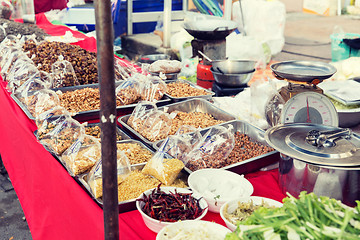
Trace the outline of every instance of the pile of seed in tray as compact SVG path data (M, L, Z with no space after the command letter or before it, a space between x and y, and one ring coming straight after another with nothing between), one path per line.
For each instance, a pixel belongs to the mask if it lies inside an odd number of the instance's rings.
M172 97L178 98L182 97L199 96L205 95L209 95L211 93L209 93L203 89L200 89L196 88L185 82L174 82L172 83L168 83L167 85L167 89L166 93Z
M234 135L235 140L235 144L229 156L225 159L218 157L223 155L222 151L226 148L219 147L219 152L209 155L204 154L202 158L198 160L194 161L189 161L186 167L193 171L206 167L207 168L221 168L233 164L258 156L265 154L269 152L274 151L274 149L268 146L262 144L258 142L251 140L249 136L240 132L236 132Z
M0 25L4 27L6 33L5 35L3 31L0 31L0 42L2 42L8 35L12 35L16 36L20 34L22 36L35 34L37 42L38 41L44 40L44 38L49 35L43 30L35 25L26 23L21 23L10 20L4 19L5 18L0 18Z

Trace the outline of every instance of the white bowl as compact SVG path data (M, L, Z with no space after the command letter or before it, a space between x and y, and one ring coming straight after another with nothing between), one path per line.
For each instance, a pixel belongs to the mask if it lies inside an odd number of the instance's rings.
M226 225L231 231L235 231L236 227L236 225L235 225L228 220L224 215L226 206L228 206L227 209L227 213L231 213L235 211L238 207L238 202L244 203L252 201L256 205L261 205L263 201L265 204L266 202L269 206L278 207L282 207L283 205L282 203L272 199L263 197L255 196L249 196L251 197L240 198L229 201L224 204L223 205L220 210L220 215L221 217L224 221Z
M254 189L251 183L241 175L232 172L227 170L221 169L202 169L193 172L189 175L188 180L188 184L191 189L196 193L200 194L205 199L209 206L209 211L219 213L221 206L226 202L233 199L243 197L247 197L252 195Z
M168 225L174 224L174 222L165 222L152 218L143 212L142 209L144 205L144 202L140 201L136 201L136 205L137 209L141 214L145 224L148 228L154 232L158 232L164 227ZM195 198L200 200L199 204L202 209L205 209L201 215L197 218L194 220L199 220L203 218L206 214L208 210L208 205L204 199L200 199L201 197L201 196L195 193L191 195ZM192 191L188 189L184 188L168 187L160 187L161 190L166 193L171 193L169 192L175 193L175 188L178 193L191 193ZM142 197L144 193L147 197L154 190L152 189L146 191L138 197L138 199Z
M183 221L172 224L167 226L160 230L155 239L158 240L181 239L200 239L204 240L208 239L215 240L221 240L225 239L226 234L231 232L230 230L223 226L214 222L210 222L201 220L186 220L188 221Z

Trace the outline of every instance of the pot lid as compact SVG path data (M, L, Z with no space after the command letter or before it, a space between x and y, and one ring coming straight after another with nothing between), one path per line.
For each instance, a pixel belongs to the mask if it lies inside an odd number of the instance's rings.
M336 127L317 124L301 123L291 123L278 125L269 129L265 133L265 139L269 145L281 153L293 158L312 164L323 165L337 167L351 167L360 166L360 136L354 133L349 129L345 129Z

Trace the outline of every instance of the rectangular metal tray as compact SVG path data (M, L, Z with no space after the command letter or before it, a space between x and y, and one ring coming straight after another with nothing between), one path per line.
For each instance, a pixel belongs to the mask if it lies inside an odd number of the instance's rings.
M226 166L220 169L224 169L240 174L244 174L256 171L262 168L278 162L280 157L279 152L274 150L274 151L252 158L233 164ZM249 136L252 140L263 144L269 146L264 139L264 135L265 131L261 129L254 126L247 122L239 120L219 124L219 126L223 126L228 127L226 126L233 125L234 132L238 132L243 133ZM159 140L153 146L157 151L161 145L164 140ZM210 127L200 131L201 134L204 135ZM184 168L189 174L193 172L186 167Z
M96 110L93 110L77 112L73 117L72 115L73 118L79 121L85 121L93 119L99 119L100 108ZM83 85L68 87L51 89L51 90L64 92L73 91L85 88L97 88L100 86L97 84L91 84L89 85ZM119 106L116 107L117 113L117 115L123 115L131 113L137 104L137 103L127 105ZM16 94L11 94L11 96L29 118L30 119L35 120L36 118L30 113L28 109L20 100ZM167 104L171 103L171 99L165 95L164 95L162 99L158 100L156 103L157 106L163 106Z
M190 85L191 87L202 90L206 91L206 92L210 94L206 95L192 96L186 97L173 97L167 93L164 94L169 97L173 102L177 102L186 100L196 98L211 99L215 94L215 93L211 91L193 83L189 81L183 80L168 80L164 82L167 84L170 83L179 82L183 82Z
M168 106L158 108L159 110L163 110L166 108L169 113L176 110L189 113L190 112L199 112L211 114L214 118L218 120L222 120L226 122L231 121L237 119L232 115L222 110L211 103L203 99L198 98L191 99L167 105ZM150 141L144 137L127 124L128 119L130 118L131 114L117 118L119 123L125 130L129 131L130 135L136 139L138 139L152 147L155 142Z
M83 174L75 177L75 178L85 190L94 201L102 208L103 208L103 202L101 198L95 198L92 193L90 188L86 180L87 174ZM119 213L130 211L136 209L136 199L133 199L125 201L119 202ZM127 140L119 141L116 143L136 143L140 144L140 146L148 150L154 155L154 151L145 145L141 142L133 139L129 139ZM140 163L142 164L137 164L131 165L131 170L136 170L136 169L140 170L144 167L146 163Z

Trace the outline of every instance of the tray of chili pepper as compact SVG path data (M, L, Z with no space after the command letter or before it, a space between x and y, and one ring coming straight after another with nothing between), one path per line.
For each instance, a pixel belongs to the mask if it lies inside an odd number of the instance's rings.
M141 214L145 224L149 229L157 233L164 227L175 222L187 220L200 220L205 216L208 210L208 203L199 195L186 188L166 187L161 187L160 183L156 188L145 191L136 201L136 207Z

